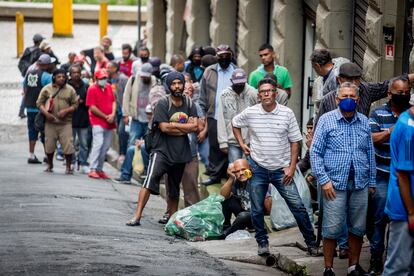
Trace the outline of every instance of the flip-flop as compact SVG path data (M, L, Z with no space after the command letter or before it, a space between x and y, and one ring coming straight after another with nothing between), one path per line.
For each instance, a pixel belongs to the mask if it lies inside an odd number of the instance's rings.
M68 170L70 171L66 170L65 173L67 175L73 175L74 173L73 169Z
M126 222L127 227L128 226L138 226L142 225L140 223L140 219L132 219Z
M44 170L44 172L53 173L53 168L48 168Z

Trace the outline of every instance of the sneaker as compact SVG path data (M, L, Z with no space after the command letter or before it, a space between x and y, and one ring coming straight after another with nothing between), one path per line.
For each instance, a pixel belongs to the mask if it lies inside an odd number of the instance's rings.
M120 184L131 184L131 181L129 180L124 179L121 177L113 179L114 182Z
M165 213L161 219L159 219L158 223L163 224L167 224L167 223L169 219L170 218L168 213Z
M323 256L323 253L321 249L320 251L320 248L316 246L308 246L307 250L308 250L309 255L315 257Z
M105 172L101 171L102 172L97 172L97 174L98 174L100 178L105 179L110 179L110 178Z
M328 267L324 269L323 276L335 276L335 274L332 268Z
M82 174L88 174L89 172L90 171L88 166L81 166L80 171Z
M33 158L28 158L28 164L41 164L42 162L41 163L35 155Z
M100 178L99 174L95 171L92 171L88 173L88 177L96 179L99 179Z
M63 155L59 154L56 155L56 160L60 161L64 161L64 159Z
M370 266L368 270L368 271L370 274L371 275L380 275L383 269L383 263L381 259L377 259L371 258L370 262Z
M263 244L259 244L258 247L258 255L261 256L266 256L270 255L269 246L269 244L267 243Z
M354 270L347 274L349 276L366 276L371 275L365 271L359 264L356 264L356 268Z

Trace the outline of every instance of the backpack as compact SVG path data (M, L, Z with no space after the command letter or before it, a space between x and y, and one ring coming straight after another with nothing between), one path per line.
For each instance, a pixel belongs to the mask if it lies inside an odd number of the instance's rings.
M151 123L151 127L147 128L146 132L143 137L144 141L145 149L146 150L148 154L150 154L152 150L158 142L159 141L160 133L161 132L158 128L158 123L152 121ZM193 103L191 99L185 96L187 108L191 110ZM172 106L172 103L170 95L168 95L164 97L167 99L168 103L168 110L169 112ZM155 113L155 109L154 107L153 114Z
M18 66L18 68L21 73L22 77L25 77L26 74L28 69L33 63L34 62L33 59L39 54L37 53L41 50L37 47L29 47L31 48L26 48L26 49L23 54L19 61Z

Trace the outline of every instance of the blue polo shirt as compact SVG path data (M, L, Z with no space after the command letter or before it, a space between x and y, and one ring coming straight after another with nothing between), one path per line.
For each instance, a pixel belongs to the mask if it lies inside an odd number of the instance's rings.
M407 111L401 114L392 132L390 141L391 155L390 177L388 187L387 199L385 209L385 213L389 216L391 220L404 221L408 221L407 212L401 197L397 175L397 171L403 171L409 174L411 191L411 195L414 199L414 115L409 109Z
M389 101L387 103L374 109L370 114L369 123L372 133L381 132L389 129L396 124L398 118L394 112L392 112L391 107ZM390 150L390 144L389 139L380 145L374 145L376 162L376 166L377 170L388 173L390 172L391 155Z

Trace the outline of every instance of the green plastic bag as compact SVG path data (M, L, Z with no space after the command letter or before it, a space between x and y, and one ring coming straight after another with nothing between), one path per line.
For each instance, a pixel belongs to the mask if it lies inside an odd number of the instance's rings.
M224 214L223 216L221 201L224 201L224 197L217 194L212 194L207 198L193 205L178 211L171 217L165 227L165 230L168 235L182 237L190 241L204 241L207 239L212 239L220 237L223 233Z

